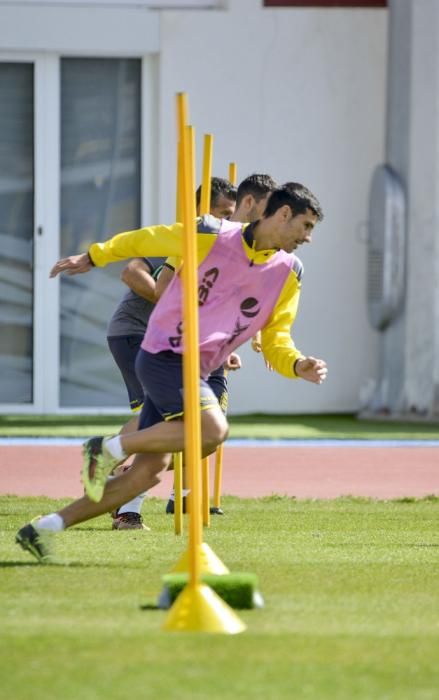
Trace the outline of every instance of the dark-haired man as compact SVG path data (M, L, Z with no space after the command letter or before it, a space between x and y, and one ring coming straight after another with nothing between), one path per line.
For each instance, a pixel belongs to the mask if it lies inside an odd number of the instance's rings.
M211 454L227 437L228 424L216 398L205 379L233 351L261 329L264 355L276 371L289 378L299 377L320 385L327 376L326 362L311 356L304 356L294 345L289 332L297 311L303 267L294 252L300 245L311 242L313 228L324 217L318 200L306 187L297 183L287 183L271 194L263 218L248 226L204 216L199 222L197 239L199 288L203 303L199 307L200 388L201 434L203 455ZM50 560L53 533L112 510L130 498L158 483L158 475L167 465L170 453L184 450L181 311L181 279L176 274L165 294L155 308L136 361L136 369L146 395L137 432L108 438L93 438L84 444L83 481L88 497L83 497L57 512L42 517L23 527L17 534L17 542L42 562ZM182 256L183 226L178 223L170 226L155 226L120 234L105 242L92 244L88 253L59 260L51 271L52 278L63 272L78 274L135 255ZM107 475L131 453L136 455L131 469L108 483Z
M238 186L236 200L236 208L232 218L236 221L247 222L255 222L263 216L269 196L278 186L276 182L270 175L256 173L245 178Z
M163 266L166 258L133 258L122 271L121 279L129 288L121 300L111 318L107 330L107 343L124 380L128 393L130 408L133 413L132 419L122 428L121 434L137 430L138 417L144 401L143 388L135 372L135 360L146 330L149 319L157 300L156 287L156 280ZM211 177L210 213L218 219L230 217L234 213L237 190L228 180L218 177ZM112 528L117 530L146 529L141 512L145 494L144 492L112 512ZM197 209L200 205L201 193L201 186L196 191ZM131 465L125 465L120 471L128 469Z
M262 217L269 197L278 185L270 175L257 173L247 177L239 184L236 195L236 207L233 213L228 217L230 221L245 223L253 223ZM179 267L180 261L173 259L168 259L162 269L157 281L156 294L159 298L171 281L174 275L175 269ZM224 368L219 368L212 379L217 383L217 391L222 388L222 408L226 413L228 398L227 373ZM251 340L252 349L259 353L263 351L259 331ZM170 514L174 514L174 491L172 491L165 511ZM233 355L234 364L230 363L226 369L236 370L240 368L240 360L237 365ZM224 513L221 509L213 507L211 513ZM197 192L197 207L200 200L200 188ZM266 362L267 368L270 365Z

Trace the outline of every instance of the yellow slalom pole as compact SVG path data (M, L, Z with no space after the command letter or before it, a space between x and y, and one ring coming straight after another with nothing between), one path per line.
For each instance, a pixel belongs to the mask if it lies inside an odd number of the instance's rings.
M231 184L236 185L237 183L237 165L235 162L231 162L230 164L229 162L229 176L228 178Z
M181 222L183 219L183 148L183 132L188 120L188 102L186 93L180 93L177 102L177 171L176 194L176 221Z
M202 518L203 526L210 527L210 489L209 466L209 456L202 459L201 471L202 477Z
M176 535L182 534L183 526L183 462L182 453L178 452L173 454L174 478L174 531Z
M235 634L245 630L245 625L230 607L208 586L201 583L201 553L202 549L201 504L201 439L199 341L197 283L197 253L195 219L195 203L194 190L195 178L194 129L188 126L184 130L183 143L184 183L183 192L183 264L182 271L183 297L183 336L184 430L185 458L191 492L191 505L189 523L189 582L174 602L163 625L164 629L177 631L199 631ZM177 95L178 105L182 95Z
M178 153L177 164L177 190L176 213L176 221L181 222L183 217L182 204L182 196L181 194L183 186L182 154L182 150L183 146L182 141L179 141L177 149Z
M188 101L186 93L181 93L178 98L177 103L177 167L176 171L177 175L176 180L176 221L181 222L183 218L183 132L188 120ZM183 458L182 453L178 453L173 456L174 474L174 530L175 534L181 534L183 527Z
M203 165L201 191L200 208L199 212L201 216L206 215L210 213L211 199L211 183L213 155L213 135L205 133L203 145ZM207 457L202 460L202 520L205 527L210 527L210 490L209 467L209 459Z
M213 155L213 135L209 134L205 134L204 138L203 157L202 184L201 182L200 215L202 216L210 213L211 197L211 183Z
M177 453L173 455L174 475L174 530L175 534L181 534L183 529L183 457L182 453ZM183 101L181 108L183 113L178 121L178 125L179 137L177 153L177 194L176 217L176 221L182 221L183 214L182 205L183 177L183 151L182 132L184 126L182 121L185 117L184 115L187 111L187 101Z
M219 512L221 508L222 475L223 461L223 451L224 445L223 443L217 447L215 455L215 467L214 484L214 488L213 505L217 512Z
M222 513L221 508L221 501L222 479L223 465L224 445L223 443L217 447L215 455L214 489L213 502L214 511L212 512ZM229 162L229 180L233 185L237 185L237 164L234 162Z
M183 223L184 227L182 280L184 292L183 299L183 340L184 354L183 359L185 460L191 497L191 506L189 536L190 558L190 586L195 587L199 584L200 577L201 519L200 505L201 501L201 438L200 403L200 378L198 348L199 344L197 283L197 250L196 246L194 186L195 155L194 128L187 125L183 132L183 166L184 178Z

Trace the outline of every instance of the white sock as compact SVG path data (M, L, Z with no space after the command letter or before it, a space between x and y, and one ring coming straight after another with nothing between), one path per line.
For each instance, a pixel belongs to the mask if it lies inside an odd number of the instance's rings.
M140 515L143 503L146 496L146 492L145 492L134 498L127 503L118 508L117 514L120 515L125 513L132 512L136 513Z
M57 513L52 513L41 517L36 523L37 527L40 529L47 529L52 531L57 532L61 531L65 529L65 525L63 520L61 516Z
M121 440L119 435L112 437L108 438L104 438L103 443L103 447L109 452L111 456L120 461L123 461L128 455L124 451L121 444Z
M175 501L175 491L176 490L172 489L168 500ZM190 489L182 489L182 496L185 497L190 493Z

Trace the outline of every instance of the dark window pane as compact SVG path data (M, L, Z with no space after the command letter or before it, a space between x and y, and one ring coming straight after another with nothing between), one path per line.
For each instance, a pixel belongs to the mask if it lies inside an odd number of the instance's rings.
M33 266L34 192L34 104L33 65L24 63L0 63L0 292L0 403L31 403L33 398Z

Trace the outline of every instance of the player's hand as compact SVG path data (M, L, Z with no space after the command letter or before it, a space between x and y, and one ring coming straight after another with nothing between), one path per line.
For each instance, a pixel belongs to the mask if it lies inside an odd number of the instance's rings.
M328 372L326 363L324 360L313 358L315 357L308 357L297 360L295 364L295 372L301 379L318 384L322 384L326 377Z
M239 355L235 353L231 353L227 358L223 365L224 369L228 370L233 371L240 369L242 365L241 359Z
M257 353L261 353L262 351L261 334L259 330L252 338L251 341L251 346L253 350Z
M253 350L257 353L262 353L262 347L261 332L259 331L252 337L251 342L251 346ZM273 371L273 368L269 362L264 358L265 366L269 371Z
M52 278L65 271L68 275L72 275L89 272L92 269L93 265L89 256L88 253L84 253L59 260L54 266L51 271L49 277Z

